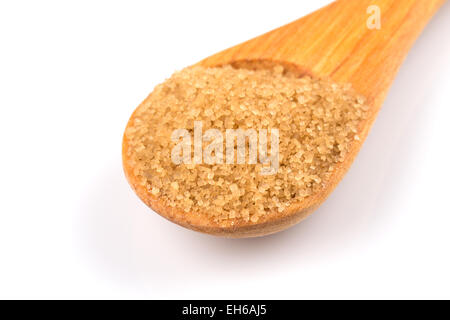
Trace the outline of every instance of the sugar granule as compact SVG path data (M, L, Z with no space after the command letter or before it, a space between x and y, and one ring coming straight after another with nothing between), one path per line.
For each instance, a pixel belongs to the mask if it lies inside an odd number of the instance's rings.
M271 68L258 70L238 69L228 66L214 68L190 67L175 73L163 83L158 85L147 99L136 111L126 130L125 137L128 146L126 158L138 182L167 205L184 211L203 215L218 223L230 220L256 223L261 217L273 212L281 213L293 203L301 201L323 189L338 163L343 161L352 143L360 137L356 134L360 121L365 118L368 108L363 97L356 94L349 85L336 84L328 80L311 78L306 76L299 78L287 73L281 65ZM280 161L277 173L272 175L260 175L261 164L174 164L171 160L171 150L175 144L170 137L175 129L185 128L193 132L194 121L202 121L204 131L213 128L223 131L227 129L278 129Z

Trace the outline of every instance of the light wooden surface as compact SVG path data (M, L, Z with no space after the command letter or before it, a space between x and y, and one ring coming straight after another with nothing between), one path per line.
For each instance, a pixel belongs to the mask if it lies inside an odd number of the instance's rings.
M253 39L218 53L202 61L201 65L210 66L220 65L242 60L267 60L293 63L313 75L319 77L329 77L338 82L350 82L358 92L364 95L373 106L380 107L399 68L410 48L429 20L445 0L341 0L333 3L298 20ZM369 29L366 24L369 16L366 9L373 4L380 7L381 29Z
M199 62L202 66L215 66L227 64L245 65L247 62L263 64L276 62L282 63L295 69L300 73L305 73L317 77L329 77L337 82L351 83L356 90L367 98L368 103L371 107L368 119L361 123L358 134L362 140L354 143L345 161L338 167L322 192L293 205L281 213L273 213L256 223L242 222L231 227L222 227L204 217L165 207L160 201L138 185L132 171L124 162L125 173L131 185L142 200L165 218L190 229L211 234L229 237L244 237L261 236L282 230L302 220L317 208L333 190L351 165L368 133L385 98L388 90L401 64L415 40L429 20L446 0L341 0L333 3L305 17L258 37L218 53ZM366 22L370 15L366 10L371 4L380 8L381 24L380 29L368 29ZM124 142L124 156L128 147Z

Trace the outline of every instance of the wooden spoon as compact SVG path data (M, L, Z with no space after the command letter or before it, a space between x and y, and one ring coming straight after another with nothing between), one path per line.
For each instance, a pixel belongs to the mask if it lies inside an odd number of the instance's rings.
M400 66L411 46L429 20L446 0L341 0L333 3L298 20L253 39L218 53L201 61L199 65L210 67L231 64L244 67L277 63L281 63L300 74L307 74L320 78L327 77L339 83L351 83L357 92L365 96L370 107L369 116L360 125L358 134L361 138L359 142L353 143L351 149L343 163L338 166L323 191L293 205L281 213L271 213L256 223L248 222L240 222L230 227L223 227L202 215L184 212L176 208L170 208L140 185L127 161L128 146L125 140L123 146L124 169L129 182L139 197L149 206L164 217L180 225L200 232L229 237L249 237L267 235L284 229L301 221L313 211L325 200L345 174L353 161L368 133L385 98L388 90ZM377 9L381 18L381 25L371 24L376 19Z

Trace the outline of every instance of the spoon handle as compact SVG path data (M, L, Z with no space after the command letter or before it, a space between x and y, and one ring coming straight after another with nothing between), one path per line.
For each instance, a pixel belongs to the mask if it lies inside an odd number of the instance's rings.
M408 51L429 20L446 0L339 0L300 19L248 41L214 55L200 62L203 66L211 66L225 64L243 60L268 60L292 63L301 68L304 72L320 77L329 77L338 82L350 82L357 91L366 96L368 103L377 111L381 105L396 74Z

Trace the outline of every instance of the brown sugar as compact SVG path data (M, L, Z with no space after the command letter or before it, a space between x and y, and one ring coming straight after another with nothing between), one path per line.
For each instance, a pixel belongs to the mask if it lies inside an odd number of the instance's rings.
M285 72L282 66L259 70L237 69L229 66L215 68L191 67L175 73L163 83L158 85L147 99L136 111L125 132L125 138L128 146L126 160L140 184L169 207L175 207L186 212L204 215L217 223L240 220L255 222L272 211L282 213L291 204L301 201L323 189L337 164L342 162L354 140L358 140L357 131L359 122L366 117L367 107L363 98L355 93L351 86L334 83L328 80L305 77L298 78ZM279 133L279 162L276 172L269 174L261 174L261 170L265 165L259 162L231 163L199 163L193 159L177 164L172 161L172 151L176 144L172 137L174 130L185 129L193 138L195 122L201 122L203 132L213 128L223 132L227 129L259 130L266 129L273 135L275 128ZM207 146L209 142L203 141L201 148Z

